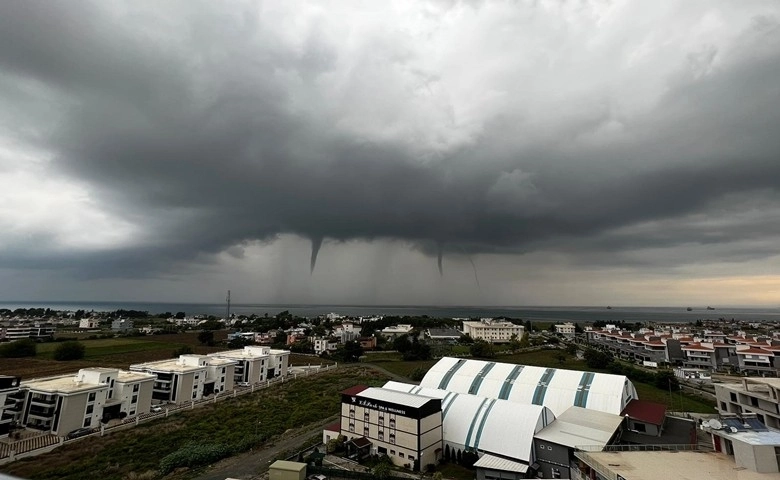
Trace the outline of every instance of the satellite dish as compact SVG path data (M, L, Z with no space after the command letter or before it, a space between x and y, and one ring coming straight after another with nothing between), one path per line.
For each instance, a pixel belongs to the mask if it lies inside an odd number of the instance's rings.
M702 422L701 426L704 428L711 428L712 426L710 421L708 420L706 420Z
M730 427L731 434L732 433L737 433L738 431L738 429L732 426L733 427Z
M710 426L715 429L718 430L722 428L723 427L721 423L717 419L713 419L709 421Z

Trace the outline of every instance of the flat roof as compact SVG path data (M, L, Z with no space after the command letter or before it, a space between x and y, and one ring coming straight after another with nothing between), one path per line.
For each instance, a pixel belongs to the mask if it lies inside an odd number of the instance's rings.
M97 390L103 388L107 389L109 385L97 383L78 382L76 375L65 375L62 376L31 380L21 382L21 385L33 390L51 393L58 393L69 394Z
M268 357L270 354L270 352L264 353L256 351L249 351L241 349L235 350L230 350L219 352L209 354L209 357L223 357L239 359L256 359Z
M126 383L131 382L156 379L156 375L142 372L119 371L117 381Z
M633 452L575 452L576 456L586 459L587 463L592 464L588 457L601 465L601 467L621 476L628 480L657 480L661 478L671 478L685 480L777 480L777 473L759 473L738 467L728 455L710 452L679 451L675 452L667 451L635 451Z
M299 472L307 468L305 463L294 462L282 460L278 460L269 466L270 469L286 471Z
M207 368L203 366L183 365L178 363L178 359L169 359L132 365L129 367L132 369L146 369L154 371L155 370L166 372L186 373L201 370Z
M537 439L569 447L599 446L603 447L608 443L623 421L623 417L616 415L580 407L570 407L550 424L535 435Z
M432 398L376 387L370 387L357 394L358 397L384 401L415 408L419 408L431 401Z
M766 430L751 430L732 432L726 429L722 430L716 430L712 433L734 440L756 446L780 446L780 431L768 429Z
M478 461L474 463L474 467L504 471L521 473L525 473L528 469L528 465L518 462L495 456L488 454L484 454Z

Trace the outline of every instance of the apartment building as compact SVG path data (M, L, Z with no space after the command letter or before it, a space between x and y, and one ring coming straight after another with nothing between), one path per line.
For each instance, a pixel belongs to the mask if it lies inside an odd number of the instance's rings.
M288 373L289 359L290 351L286 350L272 349L268 347L257 347L260 348L264 348L267 352L269 356L269 365L267 374L268 378L272 378L282 376L286 376Z
M268 380L268 372L271 361L270 348L258 346L246 346L242 349L232 350L214 353L208 356L225 359L236 362L234 369L233 379L235 384L245 383L254 384Z
M734 345L735 351L738 361L738 365L739 371L749 375L766 376L777 376L780 369L780 356L775 356L780 353L780 347L763 344L750 344L748 345Z
M573 338L575 334L576 329L574 324L570 322L567 322L563 324L556 324L555 327L556 333L564 336L568 338Z
M718 411L722 415L741 415L749 413L755 414L759 421L768 427L780 430L780 378L763 378L749 377L743 379L738 383L714 383Z
M233 389L236 361L224 358L202 355L181 355L180 358L133 365L129 366L131 371L142 372L157 375L153 386L152 401L156 403L171 403L178 404L201 399L210 395Z
M345 322L341 324L333 327L333 332L334 336L338 337L341 343L346 343L346 342L355 340L359 338L361 333L361 327L353 323L349 322Z
M383 328L380 333L385 337L391 339L398 337L405 334L410 334L413 329L412 325L408 324L400 324L396 325L390 326Z
M11 341L29 338L40 340L53 337L53 336L56 331L56 327L52 325L35 323L37 324L13 325L6 326L0 328L0 339Z
M484 318L479 321L463 321L463 334L468 335L475 340L483 340L492 343L505 343L510 341L513 335L519 339L523 337L524 331L524 327L504 320L496 320L489 318Z
M149 412L155 375L145 373L122 371L116 368L83 368L75 375L65 375L21 382L20 388L25 394L21 422L24 426L41 430L61 436L79 428L99 426L101 421L106 422L113 418L126 418Z
M388 455L395 465L407 467L419 471L421 466L437 463L442 453L442 417L441 400L382 388L369 388L365 386L356 386L342 392L342 397L340 433L352 441L354 448L371 450L365 453Z
M339 343L337 339L325 337L314 337L312 343L313 343L314 353L317 355L327 352L334 352L338 347Z
M18 422L23 403L24 395L20 388L20 377L3 375L0 375L0 437L7 435L14 424Z

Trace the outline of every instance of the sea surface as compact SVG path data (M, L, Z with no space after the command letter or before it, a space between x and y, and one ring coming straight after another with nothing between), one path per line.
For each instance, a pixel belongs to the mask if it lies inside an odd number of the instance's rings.
M296 316L311 317L332 313L354 317L375 315L396 316L426 316L441 318L508 317L534 321L558 321L591 322L599 320L610 322L623 321L632 322L669 322L684 323L705 320L732 319L746 321L780 321L780 308L745 308L719 307L714 310L708 310L704 307L693 307L690 312L684 307L595 307L562 306L558 307L542 306L457 306L397 305L328 305L284 304L232 304L230 313L239 315L264 314L274 315L285 310ZM152 314L184 312L188 315L204 314L224 317L227 311L227 304L183 303L114 302L56 302L0 301L0 308L49 308L56 310L116 311L120 309L146 311Z

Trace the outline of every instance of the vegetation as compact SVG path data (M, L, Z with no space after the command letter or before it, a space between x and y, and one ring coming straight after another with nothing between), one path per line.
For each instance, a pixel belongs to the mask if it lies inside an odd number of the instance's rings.
M80 359L84 358L86 348L81 342L75 341L67 341L58 345L53 354L55 360L62 361L80 360Z
M22 339L20 340L13 341L0 345L0 358L12 358L35 357L37 352L37 343L31 339Z
M370 369L355 367L348 367L289 382L252 394L241 396L180 413L100 438L90 438L61 447L53 452L29 459L21 460L1 467L2 472L24 478L77 480L84 477L84 472L103 480L119 480L141 476L151 479L158 479L170 468L194 469L203 458L245 451L289 429L305 426L339 411L340 391L355 384L382 385L388 378ZM205 441L207 447L201 450L193 446Z
M483 340L477 340L470 346L470 352L472 356L479 358L495 358L496 354L495 352L494 345Z

